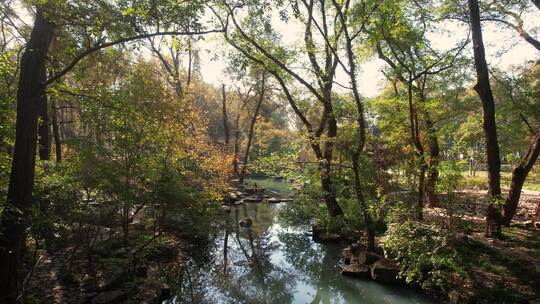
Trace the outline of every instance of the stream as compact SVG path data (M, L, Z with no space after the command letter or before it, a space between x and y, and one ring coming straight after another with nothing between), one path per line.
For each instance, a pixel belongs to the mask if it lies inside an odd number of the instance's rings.
M336 303L436 303L432 299L413 289L382 285L373 281L346 277L340 274L340 259L342 247L338 245L318 244L313 242L306 232L308 227L291 227L280 220L279 213L285 203L274 204L264 203L245 203L238 206L234 206L229 214L224 214L218 233L206 245L193 251L188 265L171 286L173 297L164 303ZM283 195L284 183L270 182L266 181L263 185L271 195ZM238 222L248 216L253 219L253 225L248 228L238 226Z

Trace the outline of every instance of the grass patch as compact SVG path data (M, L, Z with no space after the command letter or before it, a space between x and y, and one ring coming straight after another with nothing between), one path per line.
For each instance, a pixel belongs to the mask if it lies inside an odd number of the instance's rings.
M487 171L477 171L475 177L469 176L468 171L463 171L462 174L463 178L460 184L460 188L470 188L474 189L487 190ZM540 173L536 172L531 172L528 176L525 182L523 189L527 190L540 191ZM510 184L511 180L512 174L511 172L501 172L501 186L508 188Z

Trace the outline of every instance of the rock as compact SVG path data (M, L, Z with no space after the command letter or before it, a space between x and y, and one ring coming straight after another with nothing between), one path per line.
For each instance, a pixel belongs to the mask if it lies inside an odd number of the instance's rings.
M117 303L121 301L126 300L127 296L126 292L122 290L110 290L112 291L107 291L99 293L99 294L92 299L90 303L93 304L110 304Z
M384 258L380 255L376 253L370 251L366 251L364 250L359 254L359 258L358 258L361 264L362 263L367 265L371 265L380 260Z
M266 202L271 203L280 203L280 199L273 197L266 200L268 201Z
M260 202L262 201L262 197L256 195L252 195L243 199L244 202Z
M371 267L371 276L373 280L386 284L402 284L401 280L397 277L400 270L398 264L392 260L386 259L381 259L373 264Z
M342 275L359 278L369 278L371 274L371 271L369 266L361 264L351 264L343 267L342 272L341 270Z
M260 188L257 187L253 188L247 188L245 189L246 193L251 194L262 194L266 191L265 190L264 188Z
M346 247L343 251L342 256L343 254L344 262L347 266L348 265L351 263L352 257L352 253L350 247Z
M171 289L167 284L163 284L160 288L159 297L161 301L160 303L170 298L171 296Z
M222 204L221 209L226 212L231 212L231 206L227 205L223 205Z
M540 222L536 222L535 221L534 226L536 229L540 229Z
M530 229L534 228L534 224L532 220L529 220L524 222L524 226L528 229Z
M240 219L239 226L242 227L248 227L252 226L253 222L251 218L249 217L247 217L245 218L241 220Z
M317 238L315 238L315 233L313 238L314 242L321 243L333 243L340 242L342 239L340 235L339 234L331 233L321 233L323 234L319 234Z

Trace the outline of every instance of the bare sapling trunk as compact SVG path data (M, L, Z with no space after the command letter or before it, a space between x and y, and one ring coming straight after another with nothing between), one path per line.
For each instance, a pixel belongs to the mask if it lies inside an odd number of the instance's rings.
M44 161L50 160L50 144L49 127L48 100L47 96L45 93L41 96L39 113L38 136L38 141L39 145L38 149L39 153L39 159ZM43 79L46 79L46 75L44 72Z
M229 147L230 137L228 123L227 102L225 86L225 84L222 84L222 112L223 118L224 138L224 145L225 151L228 151Z
M238 112L235 122L234 144L233 153L233 158L232 162L233 170L233 176L237 178L239 174L238 169L238 162L239 152L240 138L241 133L239 127L239 120L240 112Z
M62 159L62 147L59 130L59 125L57 115L57 109L56 102L54 98L50 99L51 110L50 108L51 114L51 119L52 131L55 148L55 158L57 163L61 163Z

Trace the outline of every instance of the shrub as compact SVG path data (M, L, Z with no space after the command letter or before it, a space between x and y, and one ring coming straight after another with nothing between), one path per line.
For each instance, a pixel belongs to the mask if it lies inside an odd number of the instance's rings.
M447 291L450 287L450 277L456 274L461 275L463 272L457 260L457 254L452 245L452 238L441 226L432 224L418 222L414 220L414 211L402 203L395 206L389 213L387 217L388 229L381 241L383 247L386 253L398 259L401 270L399 275L408 283L414 283L419 285L422 289L430 291Z

